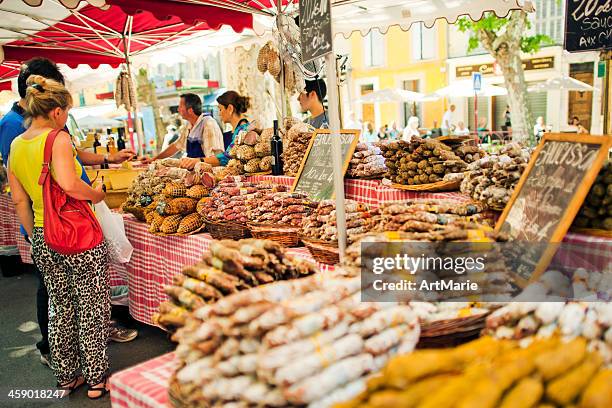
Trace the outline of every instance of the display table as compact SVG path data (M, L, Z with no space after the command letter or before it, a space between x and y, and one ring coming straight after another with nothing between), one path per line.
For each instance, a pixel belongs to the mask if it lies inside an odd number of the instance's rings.
M176 367L177 361L173 353L169 353L124 370L114 374L110 378L110 387L111 391L110 396L112 407L118 407L133 408L137 407L146 408L168 408L168 386L169 380Z
M170 299L164 291L165 286L172 284L172 278L180 272L185 265L192 265L198 263L209 247L212 237L207 233L188 236L157 236L148 232L148 225L138 221L129 214L124 217L127 236L134 248L131 260L125 266L129 291L129 301L130 313L135 319L147 324L151 324L151 316L158 310L159 304ZM287 249L290 254L305 259L312 260L310 253L305 247ZM330 265L318 264L323 272L329 271L334 268Z

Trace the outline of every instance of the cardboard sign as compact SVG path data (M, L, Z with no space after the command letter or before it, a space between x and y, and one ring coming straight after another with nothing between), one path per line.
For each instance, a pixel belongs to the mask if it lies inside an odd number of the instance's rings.
M302 62L305 63L324 56L332 51L331 9L331 0L300 0L299 5L299 16L301 40Z
M608 136L572 135L548 134L543 139L535 151L510 200L496 226L496 230L507 233L513 241L557 243L562 241L587 195L601 167L608 155L608 151L612 145L612 137ZM537 278L549 264L556 251L555 245L548 245L538 257L537 267L533 275L523 277L528 280Z
M293 185L292 191L296 191L306 193L313 201L319 201L334 198L333 173L332 146L332 136L329 130L317 130L312 138ZM360 132L356 130L341 130L340 135L341 139L342 155L344 159L342 171L343 177L347 170L349 164L359 140Z
M578 52L594 50L601 50L612 49L612 28L609 23L612 21L612 2L609 0L566 0L566 19L564 48L570 52Z

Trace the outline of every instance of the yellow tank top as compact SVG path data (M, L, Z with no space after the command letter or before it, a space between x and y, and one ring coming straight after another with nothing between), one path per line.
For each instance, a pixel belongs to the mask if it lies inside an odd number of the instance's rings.
M47 131L31 139L25 139L20 136L14 139L11 145L9 160L9 167L24 188L31 200L34 216L34 227L44 227L44 221L43 203L42 192L42 186L38 184L43 162L45 142L50 131ZM73 150L75 169L77 177L81 177L83 169L81 165L76 158L76 150ZM51 162L51 174L54 178L53 165Z

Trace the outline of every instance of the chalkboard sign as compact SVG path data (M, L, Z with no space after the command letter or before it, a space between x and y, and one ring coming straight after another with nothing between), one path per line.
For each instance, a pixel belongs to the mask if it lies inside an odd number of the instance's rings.
M566 0L566 7L565 49L570 52L576 52L594 50L612 49L612 1L608 0Z
M496 230L507 233L511 240L535 243L558 243L562 241L580 208L602 165L608 155L608 151L612 145L612 136L566 135L548 134L544 137L535 151L510 200L496 226ZM545 245L537 256L539 260L535 272L527 278L536 279L545 269L553 258L557 248L553 245Z
M332 51L331 9L331 0L300 0L299 5L299 16L301 40L302 62L306 63L320 57L324 56Z
M318 201L334 198L333 173L332 144L332 136L329 130L317 130L310 143L293 185L292 191L297 191L305 193L314 201ZM340 133L343 161L342 175L344 175L348 168L349 164L359 140L360 132L356 130L341 130Z

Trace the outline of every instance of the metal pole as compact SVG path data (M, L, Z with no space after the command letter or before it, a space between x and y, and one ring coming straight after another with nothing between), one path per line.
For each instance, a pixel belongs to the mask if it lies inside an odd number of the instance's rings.
M475 91L474 95L474 126L478 131L478 98L477 91Z
M604 119L603 130L603 134L610 134L611 132L610 126L611 122L610 117L610 76L609 72L610 68L610 62L609 55L607 52L603 52L599 55L601 59L605 59L605 68L606 70L604 78L603 96L603 113Z
M285 97L285 81L284 58L284 53L282 47L282 42L280 32L278 35L279 54L281 65L280 87L281 105L281 109L282 117L278 119L281 124L283 120L287 115L287 109ZM276 19L277 23L277 28L279 28L279 24L280 16L282 12L282 0L278 0L277 5L278 11Z
M144 155L146 151L145 143L141 121L139 120L137 83L133 83L134 87L134 94L135 102L133 107L135 128L137 136L138 144L136 153L140 155ZM130 54L129 53L128 44L124 35L123 39L125 59L129 80L133 81L133 78L131 70Z
M345 197L343 172L342 171L343 161L340 134L340 118L338 106L339 100L336 62L336 58L332 42L332 51L325 57L329 96L329 122L332 141L332 156L334 189L336 204L336 222L340 260L342 262L345 252L347 240L346 223L346 216L344 202Z

